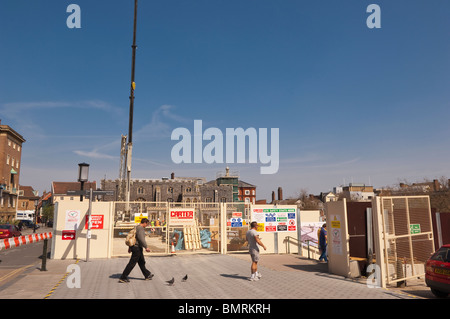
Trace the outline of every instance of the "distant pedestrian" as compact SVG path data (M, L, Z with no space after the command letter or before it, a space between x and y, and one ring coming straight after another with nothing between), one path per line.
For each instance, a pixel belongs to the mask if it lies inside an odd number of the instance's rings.
M148 248L145 238L145 227L149 226L149 221L147 218L143 218L140 223L136 228L136 244L128 249L132 254L130 259L119 280L120 283L129 282L128 276L133 269L137 263L139 265L140 269L144 276L145 280L151 280L154 275L145 267L145 259L143 254L143 250L145 247L146 252L150 252L150 248Z
M266 246L262 243L256 230L257 226L257 222L252 222L250 226L251 226L251 229L247 231L246 236L247 241L249 246L249 251L251 258L252 262L251 267L251 274L250 281L255 281L260 279L261 278L261 274L257 271L257 264L259 260L259 245L265 249L263 250L266 250Z
M321 252L321 254L319 258L319 261L323 261L328 262L327 255L327 235L326 224L325 222L320 230L319 243L319 248Z

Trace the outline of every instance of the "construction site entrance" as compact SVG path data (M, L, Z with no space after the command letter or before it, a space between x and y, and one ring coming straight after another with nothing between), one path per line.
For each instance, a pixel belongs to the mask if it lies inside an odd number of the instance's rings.
M218 253L222 254L232 251L246 250L245 243L245 236L248 226L250 206L243 203L224 203L200 202L187 204L176 202L113 202L113 214L114 218L111 256L129 256L128 248L125 244L125 239L129 231L133 229L143 218L147 218L151 223L146 229L146 235L147 244L151 251L150 254L194 253Z

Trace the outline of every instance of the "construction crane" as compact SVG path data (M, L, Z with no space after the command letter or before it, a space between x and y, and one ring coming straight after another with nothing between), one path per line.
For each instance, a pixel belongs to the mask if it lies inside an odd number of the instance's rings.
M125 185L126 180L127 176L127 162L126 164L127 156L127 137L126 135L122 135L121 140L120 159L119 178L118 187L117 200L120 201L125 201L126 196L125 195L126 190Z
M121 146L121 152L119 176L119 200L126 200L125 214L129 216L130 212L129 205L130 197L131 175L132 153L132 149L133 143L132 139L133 125L134 99L134 93L136 85L135 82L135 69L136 47L137 49L136 40L137 18L137 7L138 1L134 0L134 22L133 33L132 56L131 83L130 87L129 128L127 136L122 135ZM125 184L122 182L126 178ZM125 191L123 192L124 187Z

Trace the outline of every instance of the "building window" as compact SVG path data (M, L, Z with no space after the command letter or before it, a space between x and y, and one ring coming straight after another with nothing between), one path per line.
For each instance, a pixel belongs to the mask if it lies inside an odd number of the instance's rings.
M250 195L250 190L245 190L245 195Z
M139 194L144 194L144 189L141 185L141 187L138 187L137 192Z
M173 192L173 187L169 187L168 189L168 193L172 194Z
M6 164L9 165L10 159L10 155L7 155Z
M61 201L64 200L64 197L61 196L60 199Z

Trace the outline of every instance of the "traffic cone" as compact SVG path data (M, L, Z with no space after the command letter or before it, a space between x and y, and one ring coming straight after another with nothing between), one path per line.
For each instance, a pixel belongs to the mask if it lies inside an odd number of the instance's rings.
M171 253L175 253L175 248L173 243L172 241L171 249Z

